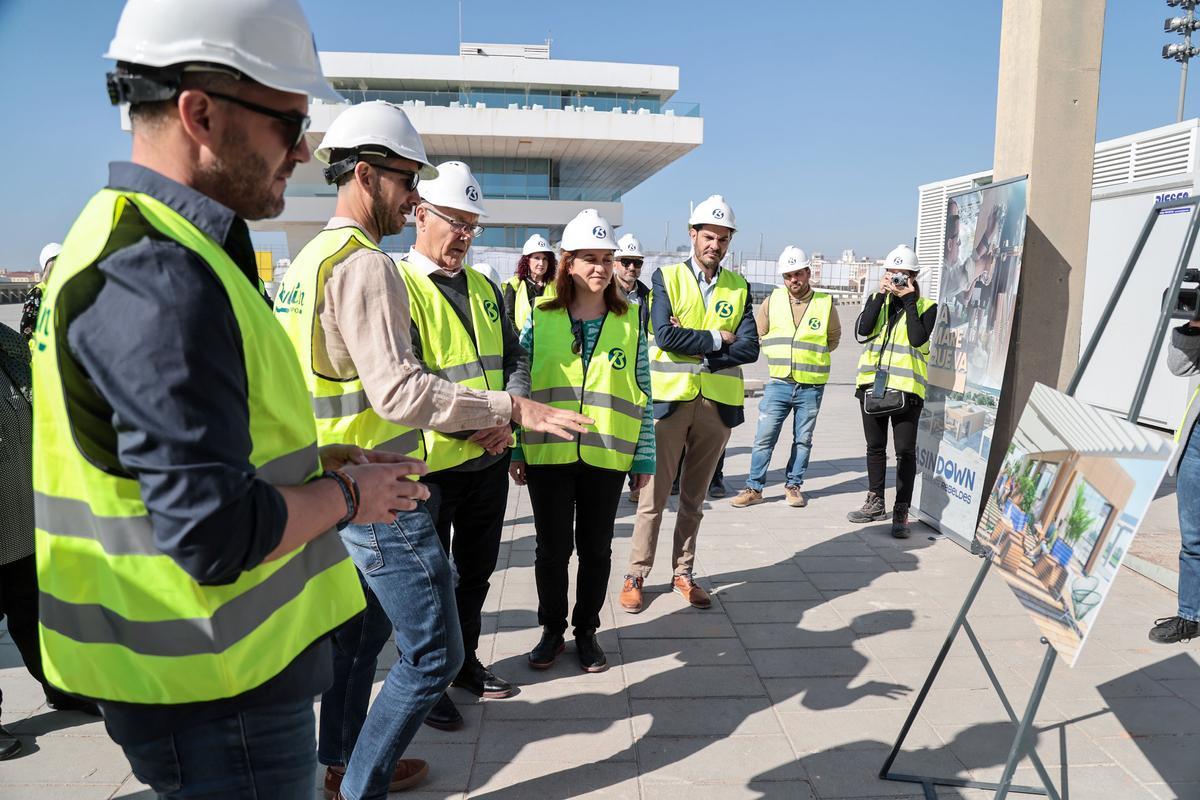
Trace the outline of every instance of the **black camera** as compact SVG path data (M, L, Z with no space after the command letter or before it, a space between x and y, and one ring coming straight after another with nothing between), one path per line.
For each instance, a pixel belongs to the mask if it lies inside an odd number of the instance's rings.
M890 280L893 285L898 288L903 288L909 286L909 277L905 274L895 274L895 273L890 276Z
M1178 291L1171 314L1172 318L1182 320L1191 320L1200 319L1200 287L1181 287ZM1200 283L1200 271L1193 269L1187 269L1183 277L1182 283Z

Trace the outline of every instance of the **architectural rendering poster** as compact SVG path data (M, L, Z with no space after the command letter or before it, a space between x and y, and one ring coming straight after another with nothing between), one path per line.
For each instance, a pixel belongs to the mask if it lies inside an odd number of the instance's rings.
M1020 276L1026 216L1026 178L990 185L949 197L938 318L930 346L927 397L917 436L917 476L914 503L923 519L966 546L973 536L986 489L983 485L1007 356Z
M1074 664L1164 474L1172 447L1168 440L1041 384L1035 384L988 499L975 537L1036 624L1068 666Z

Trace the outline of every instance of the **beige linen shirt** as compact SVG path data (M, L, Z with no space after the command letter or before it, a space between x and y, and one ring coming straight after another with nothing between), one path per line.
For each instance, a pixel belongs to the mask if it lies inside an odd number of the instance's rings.
M361 247L333 267L317 309L321 329L314 341L314 367L323 374L342 379L360 378L371 406L381 417L393 423L445 432L485 429L510 422L513 402L506 392L473 390L442 379L426 371L412 351L410 306L406 284L391 257L381 252ZM328 222L327 229L358 225L352 219L336 217Z

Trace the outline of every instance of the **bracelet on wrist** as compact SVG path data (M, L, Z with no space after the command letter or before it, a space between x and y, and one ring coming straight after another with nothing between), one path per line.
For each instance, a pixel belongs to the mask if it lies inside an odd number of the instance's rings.
M347 474L336 471L326 471L320 476L331 480L339 487L346 505L346 514L335 524L338 530L342 529L358 514L358 503Z

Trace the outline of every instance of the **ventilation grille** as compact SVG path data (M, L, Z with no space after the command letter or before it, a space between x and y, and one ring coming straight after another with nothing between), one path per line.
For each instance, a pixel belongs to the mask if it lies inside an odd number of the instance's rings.
M1096 189L1145 180L1187 174L1193 169L1196 128L1190 127L1151 138L1096 151L1093 169L1092 188Z

